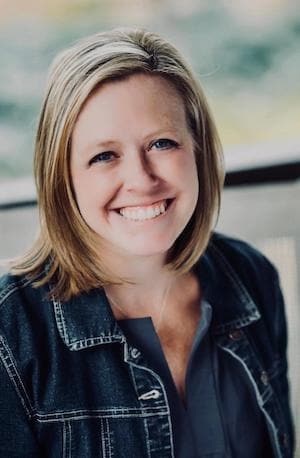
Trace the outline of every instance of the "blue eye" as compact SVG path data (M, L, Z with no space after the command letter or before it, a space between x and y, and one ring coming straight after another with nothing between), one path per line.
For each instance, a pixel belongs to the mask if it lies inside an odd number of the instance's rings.
M107 152L100 153L95 156L89 161L89 165L90 165L94 163L101 162L109 162L112 158L114 155L115 154L109 151L105 151Z
M178 145L175 141L168 139L162 138L164 139L159 139L156 141L152 143L151 147L155 147L157 149L169 149L177 147Z

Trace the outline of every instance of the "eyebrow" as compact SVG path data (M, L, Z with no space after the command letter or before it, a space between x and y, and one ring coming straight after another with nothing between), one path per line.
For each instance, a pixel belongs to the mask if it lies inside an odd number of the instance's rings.
M96 140L95 142L91 142L91 144L87 146L92 147L94 146L99 147L109 147L113 145L117 145L121 143L120 142L116 140Z
M114 146L119 145L122 143L120 141L111 139L103 140L99 139L95 139L95 140L90 142L87 146L87 150L88 149L96 147L107 148ZM146 141L153 137L156 137L162 134L166 135L169 134L173 133L178 133L179 129L174 127L174 128L169 127L169 128L164 129L160 129L156 131L154 131L144 137L143 141L145 142Z

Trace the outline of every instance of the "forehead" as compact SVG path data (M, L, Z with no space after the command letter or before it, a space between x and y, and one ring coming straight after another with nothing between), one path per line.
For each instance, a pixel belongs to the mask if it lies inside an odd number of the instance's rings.
M124 123L124 118L131 120L138 117L137 121L150 119L157 116L161 122L168 124L182 124L185 117L185 109L183 98L171 81L164 77L159 75L150 75L142 73L137 73L124 78L108 81L95 88L86 101L81 109L75 125L75 131L97 117L102 127L111 123L111 126L118 126L118 120Z

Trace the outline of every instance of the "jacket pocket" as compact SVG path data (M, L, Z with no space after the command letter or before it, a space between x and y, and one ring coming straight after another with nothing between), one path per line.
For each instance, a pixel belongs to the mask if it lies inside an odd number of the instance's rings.
M105 458L127 458L131 457L140 458L148 457L147 444L143 416L141 413L137 415L133 415L127 414L119 415L115 409L115 415L113 412L105 414L94 411L87 411L59 412L59 418L53 418L54 413L50 416L44 415L38 415L37 421L39 432L39 440L43 445L45 449L45 456L52 458L92 458L96 457Z

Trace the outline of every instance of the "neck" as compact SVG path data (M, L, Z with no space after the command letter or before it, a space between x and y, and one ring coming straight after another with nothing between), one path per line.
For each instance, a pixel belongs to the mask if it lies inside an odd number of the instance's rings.
M109 270L119 277L127 280L132 284L116 285L111 285L104 288L113 298L117 298L126 304L126 298L130 299L130 303L140 302L145 303L146 297L155 301L155 297L159 297L170 281L170 279L175 276L165 266L165 255L160 254L151 256L126 256L119 253L110 252L105 254L105 262ZM102 259L104 258L102 254Z
M139 287L113 286L105 288L106 293L116 319L133 318L140 318L148 316L152 317L153 323L158 333L160 327L165 318L166 314L170 317L170 313L175 316L187 313L190 305L196 303L198 304L201 296L201 292L197 278L191 273L175 277L175 276L165 279L157 279L157 283L151 283L152 287L146 290L139 284ZM149 288L150 283L146 284Z
M185 274L179 275L169 271L165 266L165 256L160 254L153 256L135 256L127 257L117 256L112 254L105 259L109 259L108 266L115 274L132 282L132 284L114 285L109 285L105 287L105 291L114 313L117 319L125 318L151 316L159 316L162 305L170 303L177 303L179 299L182 295L188 280L192 274Z
M126 284L122 285L110 285L105 287L105 291L112 305L116 304L126 311L130 314L135 314L145 316L145 313L150 312L159 308L166 295L170 296L173 288L176 282L176 276L172 273L164 270L147 275L146 277L142 277L139 275L138 279L129 278L135 282L131 285Z

